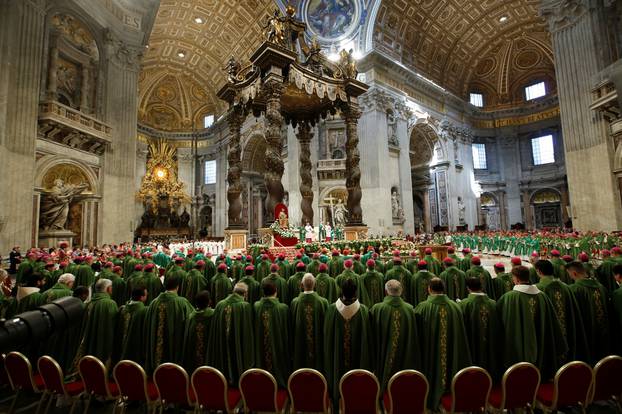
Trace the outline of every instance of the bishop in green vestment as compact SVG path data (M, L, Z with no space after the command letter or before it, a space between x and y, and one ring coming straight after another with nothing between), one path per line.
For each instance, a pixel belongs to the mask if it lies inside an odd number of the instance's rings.
M131 360L141 365L145 364L145 333L144 331L147 308L145 305L148 297L148 291L142 287L132 290L131 299L119 309L118 327L119 345L118 343L120 354L118 360Z
M262 291L264 296L254 304L254 337L255 363L257 367L269 371L275 378L279 387L287 388L287 380L291 372L290 359L290 352L291 346L289 333L290 323L288 306L279 302L276 296L277 292L276 284L267 278L261 282Z
M337 286L335 280L328 273L328 267L326 263L321 263L318 269L319 272L316 278L316 283L315 288L318 295L326 299L329 304L335 302L337 298Z
M186 321L184 340L184 366L188 372L192 372L200 366L205 365L207 349L212 318L214 314L214 310L210 306L211 301L209 292L205 290L200 292L195 296L196 302L196 308Z
M301 291L301 285L302 279L305 273L305 264L300 260L296 265L296 272L288 279L287 284L287 291L278 293L281 298L282 296L282 301L288 305L291 304L291 301L298 296Z
M428 263L424 260L420 260L417 265L417 273L413 276L412 289L410 296L412 305L416 306L427 299L429 292L428 285L429 287L430 280L437 276L428 271Z
M398 281L391 279L386 284L386 291L387 295L382 302L374 305L370 311L371 327L374 355L373 367L381 386L381 391L384 391L391 376L398 371L406 369L418 369L421 365L420 354L417 349L419 342L414 310L413 306L407 303L401 298L402 292L402 286Z
M343 259L340 255L338 251L333 251L332 256L328 264L328 272L331 277L335 278L340 275L343 270Z
M93 295L85 310L80 345L73 365L76 368L80 358L86 355L91 355L96 357L102 361L106 366L110 366L114 345L115 329L117 321L118 307L109 295L112 293L112 282L108 279L101 279L96 282Z
M491 275L487 270L482 267L480 258L476 256L471 258L471 267L466 273L466 278L474 277L478 277L482 283L483 291L491 297L495 298L495 291Z
M617 289L618 287L613 274L613 267L618 263L615 259L611 257L611 254L609 250L603 250L601 253L603 257L602 263L596 268L595 273L597 280L604 286L606 290L610 293Z
M185 298L177 294L181 283L180 278L170 276L165 282L165 291L152 301L148 307L145 319L145 343L146 353L145 370L150 375L161 363L170 362L183 364L183 346L185 329L184 322L194 310L189 301Z
M206 263L203 274L206 281L208 285L215 274L216 272L216 267L212 259L212 254L208 252L206 255L205 263Z
M446 295L453 300L465 298L467 296L465 283L466 279L466 274L455 265L455 260L450 257L446 257L443 261L444 271L439 276L445 285Z
M407 302L412 304L413 298L412 299L413 287L413 275L402 264L402 259L399 257L394 257L392 261L393 265L390 270L385 273L385 282L393 279L399 281L402 287L402 298Z
M372 259L367 260L367 271L360 278L360 295L361 293L360 302L370 308L376 304L382 302L384 298L384 276L379 272L375 270L376 262Z
M237 387L242 373L255 365L253 310L253 306L244 300L247 290L247 286L239 281L234 287L233 293L216 305L212 319L207 352L207 365L212 366L221 371L231 386Z
M445 295L443 281L439 278L433 278L429 285L429 296L425 301L418 304L415 310L420 341L419 351L422 355L422 371L428 380L430 388L428 396L428 407L435 410L439 405L441 396L450 390L451 382L455 374L463 368L471 365L471 360L467 336L462 313L460 306Z
M356 297L357 287L353 279L346 279L341 287L341 295L335 303L329 305L326 312L324 327L324 372L335 408L339 398L339 382L344 373L352 369L372 369L371 361L373 356L368 307L360 303Z
M524 266L517 266L512 269L514 286L512 291L505 293L497 302L498 310L502 325L503 355L503 366L508 367L518 362L529 362L535 365L540 369L542 381L551 379L559 367L563 364L564 358L568 351L567 345L562 333L552 304L548 297L535 286L529 284L529 269Z
M220 263L217 267L217 271L216 275L212 279L210 286L210 290L214 304L217 305L220 301L224 299L231 293L232 289L232 285L231 281L227 275L227 267L225 263Z
M494 265L495 278L493 280L493 284L495 292L495 296L494 296L497 300L504 294L512 290L514 285L512 278L512 274L505 272L505 265L500 262Z
M205 265L205 261L199 259L195 264L193 269L187 272L187 277L184 283L184 286L182 290L183 296L191 302L191 304L196 305L194 302L196 297L198 293L203 291L203 290L207 289L207 282L203 276L203 272Z
M322 371L323 367L322 349L323 345L323 329L325 313L329 303L326 299L314 292L316 278L310 273L306 273L302 280L303 292L298 297L293 300L290 308L291 314L291 320L294 328L293 333L293 369L305 368L311 368Z
M261 282L271 271L271 264L269 256L266 254L261 255L261 260L255 267L255 277L258 282Z
M461 300L459 304L462 310L470 350L473 364L486 369L495 380L499 380L502 373L500 368L499 349L499 344L497 337L500 331L500 323L496 308L496 303L483 292L481 282L479 278L470 278L465 282L469 293L466 299Z
M341 287L345 280L350 279L354 282L357 287L357 297L360 297L360 286L359 275L353 271L353 261L350 259L348 259L343 262L344 264L344 268L342 272L335 279L337 287L337 294L340 295L340 291Z
M458 265L459 269L465 272L467 272L471 267L471 260L473 256L472 256L470 248L463 248L462 251L463 257L460 261Z
M287 299L288 285L288 281L281 277L279 273L278 274L279 269L278 265L272 264L270 268L270 273L263 279L268 279L275 283L277 287L277 297L281 303L285 303Z
M246 300L252 305L257 301L261 299L261 290L260 283L254 278L254 274L255 270L253 265L248 265L245 269L245 276L239 281L246 284L248 288L246 296Z
M55 300L59 299L63 297L72 296L73 292L72 289L74 285L75 279L75 275L67 273L60 276L55 284L49 289L43 293L43 302L50 303Z
M358 253L353 256L353 270L356 274L361 275L366 272L366 266L361 263L361 257Z
M427 267L430 272L435 275L435 276L440 274L442 270L441 268L441 264L438 259L434 258L432 255L433 252L431 248L426 248L424 251L425 256L424 256L423 260L427 263Z
M95 280L95 274L91 266L92 258L88 259L76 258L75 262L79 263L76 269L75 274L76 278L75 283L76 286L85 286L91 288ZM84 262L81 260L85 260Z
M583 264L579 262L572 262L566 266L569 277L575 282L569 286L577 301L582 316L587 340L590 351L591 361L588 363L595 364L601 359L609 354L610 346L610 333L608 311L608 296L606 290L596 279L589 276Z
M41 289L45 283L44 277L40 272L35 272L30 274L26 275L25 286L18 286L16 299L17 301L16 307L13 315L33 310L42 305L45 304L45 299L41 291Z

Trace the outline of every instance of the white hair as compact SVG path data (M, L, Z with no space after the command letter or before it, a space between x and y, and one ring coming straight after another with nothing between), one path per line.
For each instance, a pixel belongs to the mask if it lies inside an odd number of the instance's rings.
M385 283L385 290L389 296L401 296L402 292L402 287L400 282L396 280L392 279Z
M73 274L69 273L64 273L59 277L58 282L59 283L66 285L68 285L73 282L75 282L75 277Z
M112 286L112 280L103 278L98 280L95 284L95 292L98 293L105 293L108 288L108 287Z
M233 291L235 293L243 295L247 293L248 291L248 286L246 283L242 282L239 282L235 284Z
M311 273L307 273L303 276L302 281L302 285L305 291L309 291L314 289L315 283L315 278Z

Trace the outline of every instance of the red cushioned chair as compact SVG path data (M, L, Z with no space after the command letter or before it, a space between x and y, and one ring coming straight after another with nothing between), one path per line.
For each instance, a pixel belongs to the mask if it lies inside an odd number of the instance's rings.
M28 359L21 352L10 352L5 359L5 366L11 387L15 394L14 395L8 413L13 414L19 396L22 391L33 393L41 393L44 389L44 383L42 377L38 374L33 375L32 371L32 367ZM40 403L37 409L37 412L40 408Z
M156 385L152 381L148 381L145 372L141 366L134 362L129 360L121 360L115 367L113 371L113 376L119 388L119 404L121 408L121 413L125 412L128 402L136 401L145 403L147 407L147 412L155 412L158 404L159 396Z
M394 374L390 379L383 397L383 401L385 410L388 414L420 414L426 412L426 405L429 388L429 384L426 377L420 372L415 370L403 370Z
M0 388L7 386L11 387L10 386L10 382L5 368L5 361L6 355L4 354L0 354Z
M620 399L622 396L622 382L620 379L620 373L622 373L622 357L615 355L610 355L600 360L594 367L594 376L593 393L591 401L614 401L621 413L622 407L620 404Z
M192 388L196 397L197 411L201 412L206 411L222 411L226 413L233 413L241 400L241 392L237 389L228 387L226 379L220 371L212 367L204 366L196 369L191 378Z
M530 363L522 362L513 365L507 369L502 378L501 384L493 387L488 400L490 410L494 412L504 412L505 410L524 409L532 412L535 405L536 395L540 382L540 373L537 367Z
M328 388L327 383L324 377L319 371L308 368L302 368L293 372L288 379L288 387L291 403L290 412L295 413L303 412L328 413L330 409L330 401L328 395Z
M378 412L379 406L378 402L379 398L380 386L378 381L374 374L366 370L361 369L357 369L346 372L342 377L339 384L340 398L340 413L345 414L349 413L364 414L374 414Z
M486 370L480 367L471 366L463 369L457 373L452 380L451 389L451 393L442 397L441 402L441 411L453 413L458 412L485 412L489 395L492 385L492 379Z
M593 372L590 366L583 362L578 361L574 361L566 364L559 369L554 378L554 382L540 385L537 395L538 405L545 413L555 411L562 407L567 407L580 406L583 412L590 401L590 397L593 380Z
M87 399L84 412L87 413L92 399L94 397L108 401L114 401L118 399L119 395L119 390L117 384L113 380L109 380L107 368L98 358L88 355L80 359L78 366L79 373L84 383L85 391Z
M77 402L84 389L84 384L80 380L64 383L64 375L61 367L54 359L48 356L41 356L37 362L39 373L43 379L44 389L40 403L41 407L47 397L49 398L45 413L48 413L52 403L55 399L59 402L62 397L71 402L70 413L73 413Z
M159 399L160 411L162 414L164 407L171 405L185 409L190 409L194 408L196 399L194 393L190 385L190 381L187 373L183 367L173 363L163 363L156 368L153 377L155 383L159 394Z
M263 412L284 413L288 398L287 390L278 388L275 378L267 371L260 369L254 368L248 370L243 373L239 381L239 386L243 400L245 413L258 411Z

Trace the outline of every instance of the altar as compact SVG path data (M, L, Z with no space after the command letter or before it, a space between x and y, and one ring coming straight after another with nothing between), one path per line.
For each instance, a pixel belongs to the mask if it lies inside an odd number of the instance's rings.
M289 217L287 205L280 203L275 206L275 220L270 227L259 229L259 234L263 244L265 244L272 248L277 247L294 247L299 243L299 239L297 235L297 229L289 226Z

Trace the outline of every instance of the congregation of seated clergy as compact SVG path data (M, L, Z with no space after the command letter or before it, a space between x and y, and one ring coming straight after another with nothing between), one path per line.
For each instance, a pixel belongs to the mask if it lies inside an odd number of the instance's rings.
M253 255L212 255L201 250L167 254L138 246L87 255L69 250L66 245L49 255L32 248L16 269L16 285L12 296L4 296L2 312L7 318L69 295L80 297L85 305L81 323L18 350L34 364L42 354L54 358L66 376L76 379L84 358L96 358L111 371L119 361L135 361L150 379L161 364L176 363L189 375L205 365L217 369L234 390L247 370L257 368L270 372L280 390L288 388L288 377L301 367L317 370L325 379L333 408L342 402L340 379L351 370L364 369L376 376L381 393L386 391L393 375L407 369L418 370L430 384L425 405L429 410L451 407L452 378L464 368L475 366L485 369L493 383L499 383L505 371L516 363L530 362L539 371L542 384L550 382L564 364L580 360L592 366L611 354L619 354L622 311L622 249L602 250L602 261L577 260L554 249L545 257L533 256L530 268L517 255L511 258L507 270L503 262L495 263L493 275L483 266L482 256L473 254L469 248L448 247L449 255L440 262L429 247L420 251L392 251L361 245L360 251L333 248L307 254L303 247L291 258L259 250ZM11 288L11 278L6 277L1 286Z

